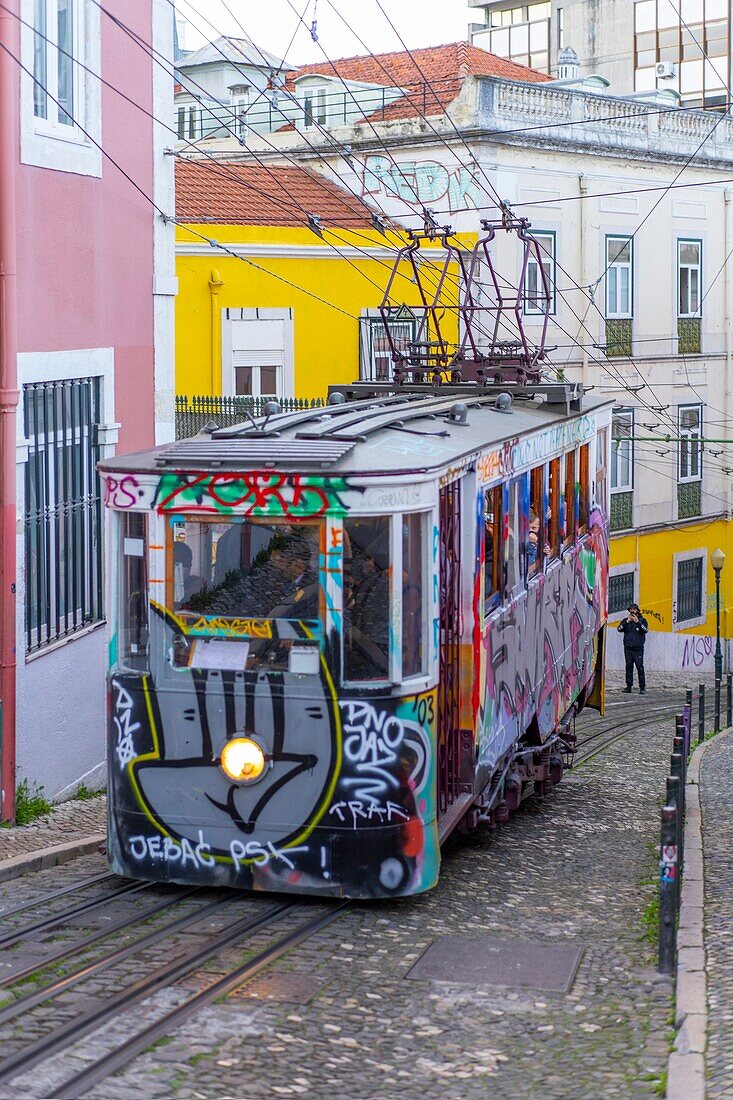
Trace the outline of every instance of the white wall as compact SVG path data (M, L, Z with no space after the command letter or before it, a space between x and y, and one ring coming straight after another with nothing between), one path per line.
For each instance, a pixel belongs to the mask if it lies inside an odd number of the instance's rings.
M710 636L650 631L647 637L644 660L646 673L657 672L678 673L681 686L691 686L696 683L698 677L708 677L714 675L715 638ZM615 622L608 625L606 656L606 670L611 671L625 670L622 634L618 633ZM726 642L722 641L724 670L729 667L726 657Z

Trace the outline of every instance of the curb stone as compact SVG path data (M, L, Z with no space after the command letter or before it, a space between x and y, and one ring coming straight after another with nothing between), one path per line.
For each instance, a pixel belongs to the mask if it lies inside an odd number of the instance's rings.
M0 882L7 881L28 873L58 866L79 857L95 852L106 839L106 833L97 833L87 837L43 848L30 853L26 853L0 861Z
M683 871L679 926L675 1016L676 1037L668 1060L666 1100L705 1100L705 1058L708 1022L706 964L704 936L704 855L699 781L701 760L710 740L696 746L688 766L686 789L685 852L692 857ZM733 730L718 733L717 737L730 736Z

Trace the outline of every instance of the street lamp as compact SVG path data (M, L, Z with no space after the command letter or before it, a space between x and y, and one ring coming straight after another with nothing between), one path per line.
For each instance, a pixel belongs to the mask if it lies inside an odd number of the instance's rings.
M725 553L718 548L711 555L711 563L715 573L716 591L716 647L714 660L716 681L722 681L722 654L720 636L720 575L726 559Z

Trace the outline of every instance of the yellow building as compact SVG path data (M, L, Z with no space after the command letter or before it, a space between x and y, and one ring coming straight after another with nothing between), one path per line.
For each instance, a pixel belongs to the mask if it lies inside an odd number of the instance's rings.
M176 194L177 228L176 392L182 396L239 395L310 398L325 397L329 385L368 379L391 378L391 360L378 310L399 248L407 238L395 224L382 229L370 208L355 195L307 169L197 160L176 164ZM413 306L418 302L407 264L395 281L393 298ZM414 322L408 313L394 324L396 338L406 341L412 337ZM442 250L428 269L428 282L435 282L442 263ZM455 315L446 322L455 329Z

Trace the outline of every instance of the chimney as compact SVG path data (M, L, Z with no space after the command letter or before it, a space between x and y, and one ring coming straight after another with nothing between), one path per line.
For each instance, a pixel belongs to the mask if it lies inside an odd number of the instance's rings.
M578 79L580 75L580 64L578 55L572 47L563 47L558 54L558 80L571 80Z

